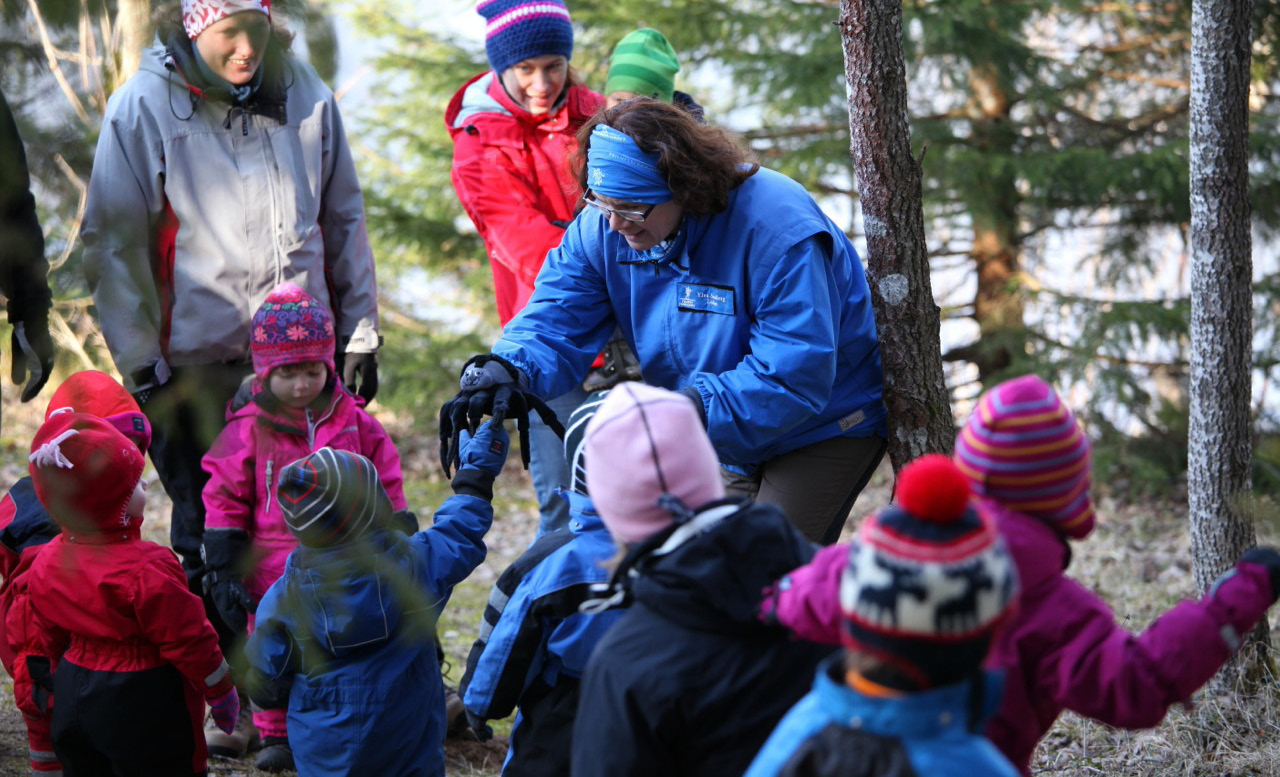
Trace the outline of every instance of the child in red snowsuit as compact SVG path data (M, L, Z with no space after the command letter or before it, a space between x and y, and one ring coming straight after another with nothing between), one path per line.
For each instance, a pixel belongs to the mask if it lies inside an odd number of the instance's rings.
M11 677L15 676L14 657L20 653L36 655L36 633L31 612L33 605L27 592L27 572L38 551L59 533L59 527L37 498L30 476L23 476L0 501L0 661ZM68 377L55 391L46 411L45 419L58 412L82 412L102 418L128 437L144 455L150 443L150 427L146 417L125 388L108 374L95 370L83 370ZM50 731L49 713L29 714L24 712L31 768L34 773L61 773L62 768L54 752ZM50 678L38 656L35 663L36 671L47 683ZM15 696L21 694L22 686L14 685ZM30 676L24 665L24 677Z
M45 658L53 676L52 737L54 748L68 775L197 775L206 771L207 752L201 731L206 698L220 727L230 731L238 712L238 698L201 600L188 590L185 575L173 551L139 537L146 491L140 480L145 460L136 445L103 419L81 413L53 413L35 435L29 468L36 495L62 529L34 558L26 577L40 655L19 655L15 664L19 706L29 714L48 709L48 698L27 671L34 659Z
M206 571L205 585L224 622L239 634L252 630L255 605L283 572L288 555L299 544L289 529L275 490L283 467L326 446L360 454L371 460L396 512L406 508L398 450L381 424L363 408L363 399L348 392L334 372L334 322L328 310L299 286L285 282L272 289L252 320L251 345L255 378L250 387L251 399L231 411L226 425L201 463L210 476L203 493L206 515L203 545ZM286 709L254 710L253 721L264 743L255 763L260 770L277 771L294 768L287 740ZM403 528L416 533L417 524Z

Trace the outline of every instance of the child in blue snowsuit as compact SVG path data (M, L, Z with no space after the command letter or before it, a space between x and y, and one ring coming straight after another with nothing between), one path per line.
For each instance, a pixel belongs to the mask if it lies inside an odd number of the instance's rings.
M390 501L371 462L358 454L325 447L283 468L277 490L289 527L301 544L289 555L283 575L268 590L257 609L257 627L246 646L250 698L260 706L288 707L288 738L300 774L438 777L444 774L445 705L443 684L434 636L436 617L456 584L466 578L485 557L484 536L492 523L492 483L505 462L509 441L502 426L489 421L463 443L460 470L451 483L455 492L437 511L433 527L409 536L395 529Z
M586 492L583 440L585 426L609 392L601 390L588 396L566 423L565 452L570 470L571 490L559 492L568 500L570 519L566 528L544 534L500 576L492 591L479 636L471 650L460 690L474 728L483 739L489 736L486 720L503 718L519 707L502 773L504 777L569 774L571 737L580 681L593 648L608 627L622 614L621 608L588 613L578 611L594 584L607 584L610 573L605 564L615 555L615 545Z

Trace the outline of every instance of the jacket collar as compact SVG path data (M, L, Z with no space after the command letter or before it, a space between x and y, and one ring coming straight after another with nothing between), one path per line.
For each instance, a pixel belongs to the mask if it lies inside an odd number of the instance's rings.
M1001 700L1003 689L1003 674L997 670L985 670L964 681L923 691L888 697L872 697L857 693L843 682L842 650L820 664L814 686L819 705L831 718L870 732L891 734L906 739L930 739L948 735L965 735L971 732L981 732L985 722L996 710ZM973 720L976 701L978 720Z
M269 40L267 50L262 63L262 81L258 88L244 101L236 101L230 89L224 85L211 84L201 72L191 40L181 34L174 34L165 45L164 67L181 80L192 96L192 104L201 99L228 105L228 126L234 112L240 111L263 116L283 124L287 123L287 91L290 84L286 76L287 68L282 51L274 39Z

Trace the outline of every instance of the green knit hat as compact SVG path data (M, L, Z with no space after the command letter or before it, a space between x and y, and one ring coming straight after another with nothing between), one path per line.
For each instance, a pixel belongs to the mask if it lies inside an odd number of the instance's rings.
M675 73L680 69L675 50L662 33L652 28L645 27L635 30L622 38L613 51L604 91L605 96L617 91L627 91L669 102L673 99Z

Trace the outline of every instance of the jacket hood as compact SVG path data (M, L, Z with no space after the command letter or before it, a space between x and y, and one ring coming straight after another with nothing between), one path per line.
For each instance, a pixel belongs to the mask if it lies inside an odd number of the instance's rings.
M1069 565L1072 556L1070 545L1066 538L1049 523L1038 518L1009 508L994 500L977 496L976 501L979 511L994 519L1000 534L1016 564L1019 582L1024 598L1026 593L1059 578Z
M662 533L658 546L644 544L649 550L635 562L631 591L634 601L645 605L659 615L692 630L748 633L768 629L756 616L766 585L809 561L817 548L794 529L776 507L731 498L706 505L689 521Z
M256 91L242 103L236 102L228 88L209 84L201 74L190 39L182 35L174 35L165 44L153 46L144 51L140 64L140 70L154 74L184 86L190 97L190 104L193 108L201 99L228 105L227 125L229 126L234 112L239 111L262 115L283 124L287 123L287 90L292 79L283 51L274 39L270 39L262 64L264 79ZM175 105L171 106L181 117L184 106Z
M323 548L298 547L287 562L300 572L287 576L291 583L288 595L292 597L298 620L321 654L303 657L308 663L323 663L331 659L340 659L378 647L396 638L423 639L434 633L439 602L414 578L411 554L402 534L377 530L346 544Z

